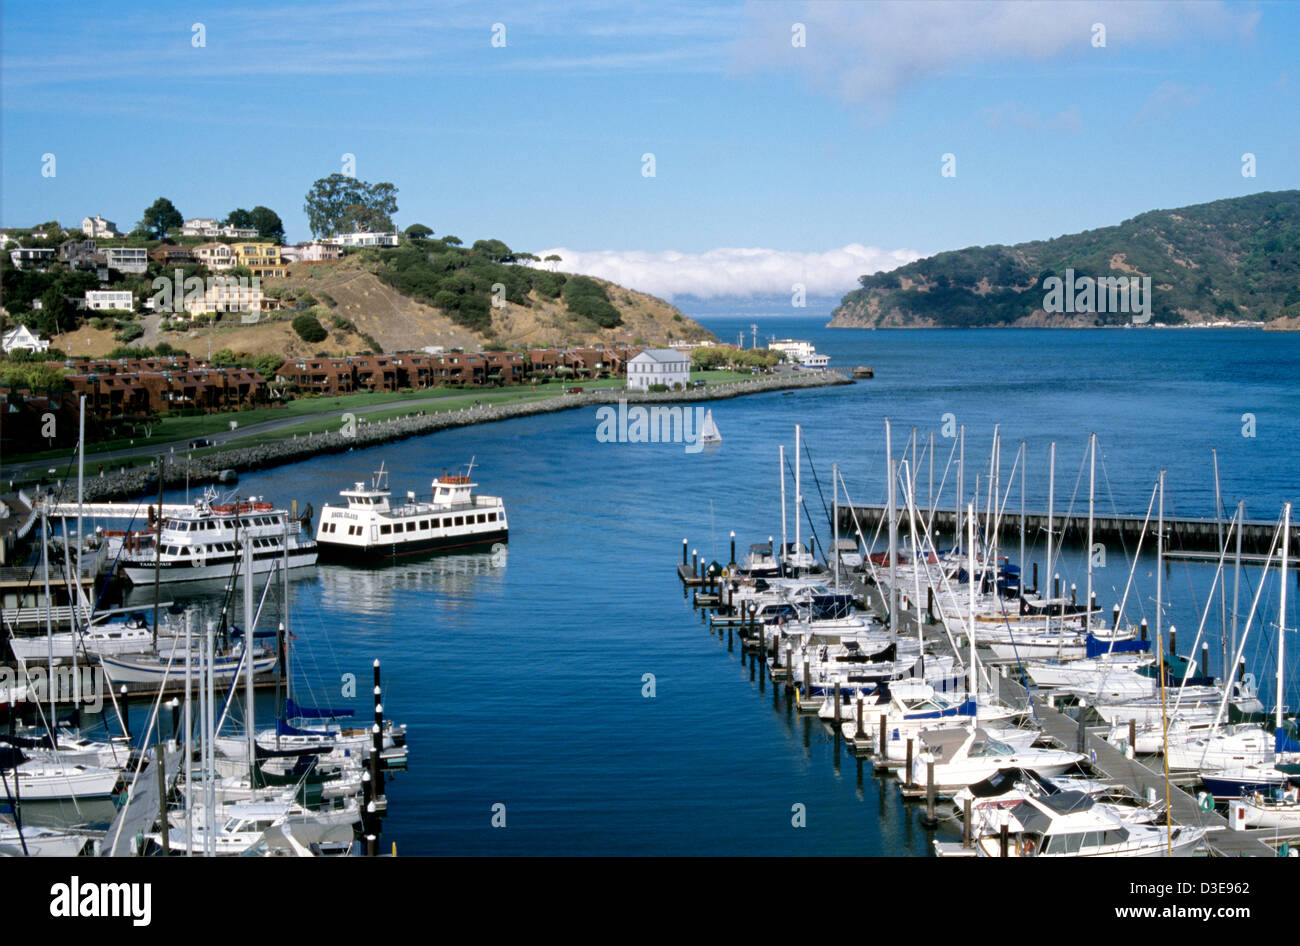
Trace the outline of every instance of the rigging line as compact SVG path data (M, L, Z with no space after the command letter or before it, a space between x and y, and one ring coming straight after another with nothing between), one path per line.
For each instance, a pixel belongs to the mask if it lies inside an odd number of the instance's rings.
M823 560L825 557L825 550L819 539L810 513L806 502L799 497L800 503L808 523L811 534L812 544L821 550ZM793 472L788 456L786 462L787 469L791 472L793 478Z
M815 483L823 509L826 518L829 524L832 517L831 512L825 501L824 494L813 461L811 451L808 446L808 442L806 437L804 437L804 452L807 458L810 469L813 474ZM832 531L835 527L831 524Z
M931 503L927 510L928 514L926 520L925 528L927 533L932 533L933 525L939 504L955 454L957 446L956 438L953 438L953 443L939 486L939 490L931 499Z

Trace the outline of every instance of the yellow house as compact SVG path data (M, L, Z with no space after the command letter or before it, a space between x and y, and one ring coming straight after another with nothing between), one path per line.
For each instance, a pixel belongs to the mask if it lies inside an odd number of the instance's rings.
M285 277L287 269L280 255L280 247L271 243L234 243L229 245L235 256L235 265L247 267L254 277Z

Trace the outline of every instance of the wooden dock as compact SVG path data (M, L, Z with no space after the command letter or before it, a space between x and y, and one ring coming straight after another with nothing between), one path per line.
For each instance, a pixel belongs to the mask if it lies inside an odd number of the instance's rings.
M1099 778L1131 791L1136 797L1146 799L1153 790L1157 801L1163 801L1167 794L1174 824L1206 829L1205 843L1212 856L1253 857L1278 857L1277 846L1300 840L1300 830L1292 832L1271 829L1231 830L1225 817L1216 810L1203 810L1194 796L1182 786L1195 786L1195 779L1179 777L1166 780L1163 771L1156 772L1135 758L1130 758L1102 737L1103 728L1089 727L1085 719L1082 746ZM1027 707L1042 727L1045 736L1072 751L1080 745L1080 723L1027 690L1009 675L996 672L990 674L1004 703ZM879 588L854 575L841 577L859 591L866 608L884 616L884 600ZM923 626L920 631L939 652L952 652L939 624ZM860 746L857 739L845 742L857 756L874 754L876 733L866 732ZM915 613L899 611L898 620L899 634L914 635L919 631ZM685 587L697 587L705 582L687 565L678 565L678 575ZM791 689L802 681L787 669L771 674L775 686L781 679ZM904 798L925 798L925 789L920 787L899 784ZM902 765L879 757L872 762L882 775ZM981 661L993 655L982 648ZM806 709L816 710L811 700ZM802 699L798 708L805 709Z
M1167 555L1218 552L1220 533L1227 534L1230 520L1165 516L1165 547ZM1104 543L1122 543L1133 549L1142 533L1145 517L1141 515L1106 515L1096 514L1093 521L1094 541ZM885 504L866 504L841 508L841 534L853 536L857 525L869 537L886 517ZM1243 551L1252 554L1267 553L1278 527L1276 521L1248 520L1243 522L1241 530ZM1086 540L1088 521L1086 514L1066 516L1059 512L1052 519L1053 534L1068 543L1083 544ZM950 509L935 509L932 528L940 546L951 539L956 525L956 513ZM1047 532L1048 517L1044 511L1025 512L1025 533L1028 541ZM1004 537L1019 538L1020 519L1018 510L1006 509L999 533ZM1148 538L1144 548L1155 550L1154 539L1157 526L1153 516L1147 527ZM1300 548L1300 522L1292 526L1291 548ZM1019 563L1026 572L1028 563Z

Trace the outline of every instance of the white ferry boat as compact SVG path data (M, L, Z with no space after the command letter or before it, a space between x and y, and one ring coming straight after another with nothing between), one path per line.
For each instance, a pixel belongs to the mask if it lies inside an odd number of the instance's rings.
M246 543L252 544L254 574L261 574L278 569L285 558L285 543L288 542L288 565L290 569L313 566L317 558L316 542L301 534L301 526L286 511L256 497L235 503L214 503L215 492L210 490L184 513L165 519L157 543L161 549L161 555L155 555L155 535L151 528L122 536L122 572L133 585L145 584L154 581L156 559L158 566L158 580L164 582L213 579L228 580L235 576L237 564L242 581L243 550Z
M364 564L374 564L404 556L502 543L508 541L508 524L502 498L472 494L470 475L442 475L432 481L433 493L429 500L417 500L414 493L408 493L404 504L391 505L386 472L380 467L369 486L359 481L339 494L347 500L346 507L323 506L316 539L323 560Z
M829 355L817 354L815 348L811 342L791 339L773 339L769 343L768 350L785 353L787 361L807 367L814 368L823 368L827 366L830 359Z

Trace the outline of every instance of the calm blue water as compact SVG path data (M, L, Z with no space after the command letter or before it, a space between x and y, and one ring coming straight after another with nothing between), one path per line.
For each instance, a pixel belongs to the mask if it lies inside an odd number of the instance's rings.
M322 703L342 704L340 677L356 673L359 696L349 704L368 715L370 660L384 663L387 715L408 724L412 763L391 783L385 835L403 854L928 854L931 837L893 787L842 754L823 727L793 718L770 684L761 687L686 605L674 572L683 536L707 556L725 560L731 528L742 546L779 532L777 444L793 445L793 424L802 422L824 490L836 461L858 502L883 498L883 417L892 417L899 445L913 426L938 432L946 412L967 425L968 470L986 461L994 423L1003 425L1005 477L1020 439L1029 441L1029 507L1045 506L1047 442L1058 443L1057 509L1086 510L1086 468L1078 480L1089 430L1100 435L1098 509L1142 513L1159 467L1168 469L1167 511L1187 515L1213 514L1212 448L1218 448L1225 503L1244 498L1253 517L1273 519L1284 499L1300 500L1295 471L1300 336L1251 332L1176 331L827 331L820 315L762 322L761 333L809 338L838 365L872 365L877 377L851 387L742 398L713 405L725 441L718 450L690 456L680 446L598 444L594 411L584 410L460 430L244 476L239 493L322 504L385 462L394 489L426 491L432 474L475 458L481 491L506 497L512 526L508 555L447 557L381 571L328 567L292 584L299 681ZM1186 653L1210 584L1207 566L1175 564L1165 582L1170 611ZM1121 550L1110 550L1109 566L1096 574L1102 604L1118 600L1128 573ZM1129 614L1154 619L1154 565L1144 562ZM700 316L719 336L733 339L752 319L714 310ZM1271 626L1257 640L1275 637L1276 582L1260 598ZM1066 581L1085 582L1073 550L1060 567ZM1275 643L1266 640L1251 657L1262 676ZM806 468L804 492L816 518L820 500ZM939 480L952 441L939 439L936 476ZM506 828L491 827L493 805L506 805ZM1243 413L1255 414L1256 437L1241 436ZM795 804L805 805L807 828L791 827ZM655 675L656 698L642 698L644 674ZM1031 543L1029 558L1042 560L1042 539Z

